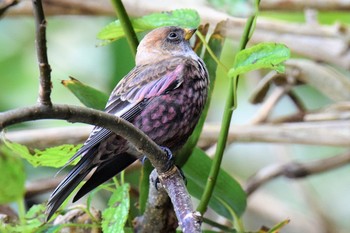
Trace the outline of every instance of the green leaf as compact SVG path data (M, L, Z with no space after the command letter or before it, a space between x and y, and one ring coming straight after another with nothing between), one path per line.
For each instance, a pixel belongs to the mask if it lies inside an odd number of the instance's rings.
M26 227L33 229L38 228L44 224L46 220L45 209L46 211L46 206L43 204L36 204L38 205L33 205L27 212L25 217L27 221L26 222Z
M62 80L61 83L66 87L79 99L81 103L88 107L96 109L103 110L109 98L107 94L87 85L84 84L78 80L70 76L70 80Z
M239 183L223 170L221 168L218 178L214 191L212 198L209 203L209 205L214 211L223 216L229 219L232 219L234 214L241 216L245 210L246 206L246 195ZM190 194L199 199L201 198L209 173L211 167L212 161L203 151L196 147L191 156L183 168L183 170L188 182L187 186Z
M224 11L231 15L238 17L248 17L251 15L256 13L256 11L254 8L253 0L208 0L208 2L214 6L214 7Z
M233 68L231 68L229 72L229 76L231 77L254 70L264 68L268 68L273 69L279 72L284 72L285 66L281 63L287 60L290 56L290 50L285 45L276 43L271 43L267 42L265 43L260 43L249 48L243 50L237 53L234 63Z
M130 190L129 184L125 183L119 187L112 195L108 203L108 208L103 211L102 216L102 229L104 233L120 233L124 232L124 226L127 220L130 205L129 194L129 188Z
M31 150L25 146L14 142L5 141L5 144L9 149L28 161L32 165L35 167L40 166L46 166L50 167L59 168L65 165L70 158L77 152L81 145L70 145L72 144L61 145L56 147L48 148L44 150L39 150L37 149ZM79 159L78 157L77 160L73 161L71 165L76 164Z
M135 32L140 32L164 26L180 26L186 28L197 28L200 23L200 18L198 12L194 10L188 9L181 9L172 11L160 13L156 13L144 16L140 18L130 19ZM118 39L124 36L124 32L122 28L119 19L105 26L98 34L97 38L102 40L106 40L110 42ZM104 45L109 43L107 42L102 44Z
M11 150L4 145L0 145L0 169L1 173L0 178L0 204L11 202L19 199L23 197L25 189L25 178L26 180L24 168L22 161L19 157L15 156Z

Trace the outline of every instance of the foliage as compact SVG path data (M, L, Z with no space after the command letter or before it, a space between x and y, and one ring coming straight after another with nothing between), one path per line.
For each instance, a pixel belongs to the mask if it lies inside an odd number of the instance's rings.
M73 155L77 152L81 145L72 145L70 144L57 146L43 150L34 149L32 150L25 146L20 144L11 142L4 140L8 148L13 152L17 154L28 161L32 165L36 167L39 166L45 166L57 168L63 167ZM77 160L72 162L72 165L76 164Z
M120 233L124 232L123 229L125 224L127 220L129 209L130 204L129 199L129 188L130 190L129 184L124 184L116 189L113 193L109 200L108 204L108 208L103 211L102 216L103 219L101 224L103 232L108 233Z
M18 200L23 197L24 193L24 185L26 177L24 169L23 162L18 156L14 155L12 151L6 146L0 144L0 168L1 172L0 181L0 204L3 204Z
M168 12L160 13L156 13L144 16L140 18L131 19L132 24L135 32L140 32L164 26L178 26L192 28L197 28L200 23L200 19L197 11L189 9L181 9ZM119 20L117 20L105 26L98 34L98 39L105 40L104 45L105 45L124 36L125 35Z

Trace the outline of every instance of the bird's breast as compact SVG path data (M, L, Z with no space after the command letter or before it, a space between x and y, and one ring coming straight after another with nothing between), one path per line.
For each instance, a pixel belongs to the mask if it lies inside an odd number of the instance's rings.
M180 148L186 141L191 134L194 128L197 123L206 101L207 95L207 85L203 84L203 80L194 78L195 79L185 79L181 86L162 95L153 98L149 103L133 121L134 125L142 130L160 146L165 146L173 150Z

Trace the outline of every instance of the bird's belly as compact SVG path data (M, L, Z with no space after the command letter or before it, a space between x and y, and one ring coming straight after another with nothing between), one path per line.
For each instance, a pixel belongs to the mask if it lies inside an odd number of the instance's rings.
M133 122L135 126L139 128L144 132L159 145L167 147L173 150L180 148L186 141L191 134L200 116L200 114L204 106L205 102L206 93L204 94L191 88L186 90L180 90L156 97L148 104L138 117L135 118Z

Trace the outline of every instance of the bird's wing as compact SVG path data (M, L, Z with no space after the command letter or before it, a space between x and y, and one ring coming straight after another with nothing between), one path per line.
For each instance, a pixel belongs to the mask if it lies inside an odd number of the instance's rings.
M183 80L182 74L185 67L184 62L185 58L177 57L172 59L163 61L163 62L151 65L135 67L116 87L113 91L106 105L105 112L121 117L128 121L132 121L142 110L149 102L152 98L160 95L181 85ZM84 144L74 156L66 163L69 164L77 157L84 154L103 140L112 134L111 130L96 126L91 133L89 137Z

